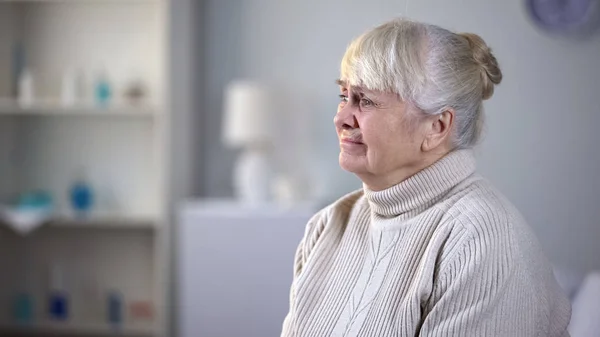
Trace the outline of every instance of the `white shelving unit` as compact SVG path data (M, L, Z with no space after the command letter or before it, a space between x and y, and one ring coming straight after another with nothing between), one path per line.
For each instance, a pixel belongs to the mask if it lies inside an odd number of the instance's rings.
M170 336L170 239L173 198L184 196L172 184L175 175L182 171L170 154L178 139L187 134L179 128L189 122L179 113L189 114L192 108L188 104L176 112L172 111L173 100L192 99L191 95L179 93L171 97L173 83L190 71L185 62L177 61L171 38L191 29L172 19L176 15L192 15L170 0L14 0L0 2L0 205L5 205L24 192L43 189L53 196L56 212L42 227L25 237L18 235L0 222L0 336ZM50 286L48 270L57 264L62 267L69 300L70 319L64 323L48 321L47 301ZM68 189L82 166L94 190L95 198L94 211L86 218L71 217ZM25 64L34 77L35 95L32 105L21 105L14 95L14 48L19 42L25 52ZM59 101L62 75L68 69L77 69L87 80L88 91L79 104L65 106ZM124 321L121 329L114 329L106 320L105 295L110 290L117 290L124 295ZM34 299L33 322L25 326L17 325L12 309L15 295L25 291ZM100 70L107 74L113 90L113 100L105 108L93 103L93 80ZM135 79L144 81L148 93L140 102L130 102L123 95L126 85ZM129 303L148 303L152 317L134 317ZM189 183L182 177L178 183L184 186ZM88 303L96 303L95 309L90 311Z
M15 99L0 99L0 117L5 116L13 117L24 116L54 116L91 117L129 117L154 118L159 112L156 107L146 104L116 104L101 108L90 104L80 104L65 106L55 101L42 101L33 103L33 104L24 106L19 104Z

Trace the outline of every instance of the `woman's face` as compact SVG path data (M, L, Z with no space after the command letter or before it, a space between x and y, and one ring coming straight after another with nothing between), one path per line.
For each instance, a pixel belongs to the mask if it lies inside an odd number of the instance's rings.
M392 93L373 91L358 87L351 86L342 81L338 81L340 88L340 102L334 121L340 145L339 163L342 168L355 174L369 185L369 181L376 185L381 184L382 188L400 181L393 181L422 164L421 146L425 131L419 117L408 109L408 105L402 102L398 96ZM374 189L378 186L368 186Z

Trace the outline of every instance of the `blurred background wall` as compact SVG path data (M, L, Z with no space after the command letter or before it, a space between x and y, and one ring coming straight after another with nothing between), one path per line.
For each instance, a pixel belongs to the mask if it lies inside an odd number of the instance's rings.
M312 137L312 147L299 158L316 174L321 200L330 201L360 186L358 180L337 166L338 145L332 122L336 110L338 89L333 81L339 76L339 62L348 43L364 31L395 16L405 15L410 18L440 25L451 30L474 32L482 36L494 50L505 76L492 99L486 103L487 130L484 142L477 150L480 171L497 185L520 209L536 232L553 262L584 270L600 267L600 246L596 243L600 235L600 178L600 150L596 149L599 141L600 109L597 105L600 51L600 34L584 39L552 37L538 29L527 16L524 1L466 0L375 0L367 1L313 0L299 1L253 0L235 1L207 0L198 15L204 20L200 27L204 92L199 98L198 109L202 114L199 130L200 160L197 190L201 196L227 196L231 194L231 166L235 154L219 145L223 87L232 79L241 77L257 79L276 84L282 92L281 114L292 114L292 122L282 127L289 129L300 126Z

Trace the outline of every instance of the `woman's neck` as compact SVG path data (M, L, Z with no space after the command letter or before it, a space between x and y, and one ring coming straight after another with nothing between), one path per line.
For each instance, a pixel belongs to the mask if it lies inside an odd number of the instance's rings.
M410 176L387 188L375 190L365 184L363 190L373 212L384 217L392 217L429 207L438 200L450 190L472 175L475 171L475 160L471 150L456 150Z
M398 184L413 176L422 170L430 166L448 154L451 151L445 151L443 152L433 152L425 154L420 160L414 162L392 171L384 174L370 174L372 173L357 174L360 180L372 191L382 191Z

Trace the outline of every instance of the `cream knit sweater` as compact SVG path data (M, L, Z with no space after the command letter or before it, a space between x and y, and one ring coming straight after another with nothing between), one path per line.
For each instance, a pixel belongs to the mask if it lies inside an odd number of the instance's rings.
M475 174L475 161L471 151L463 150L451 153L434 164L399 184L383 191L371 191L366 187L344 197L315 215L308 223L305 235L297 249L289 315L284 320L282 337L362 336L366 337L419 336L569 336L566 330L570 317L570 304L555 280L550 266L530 229L517 212L488 182Z

